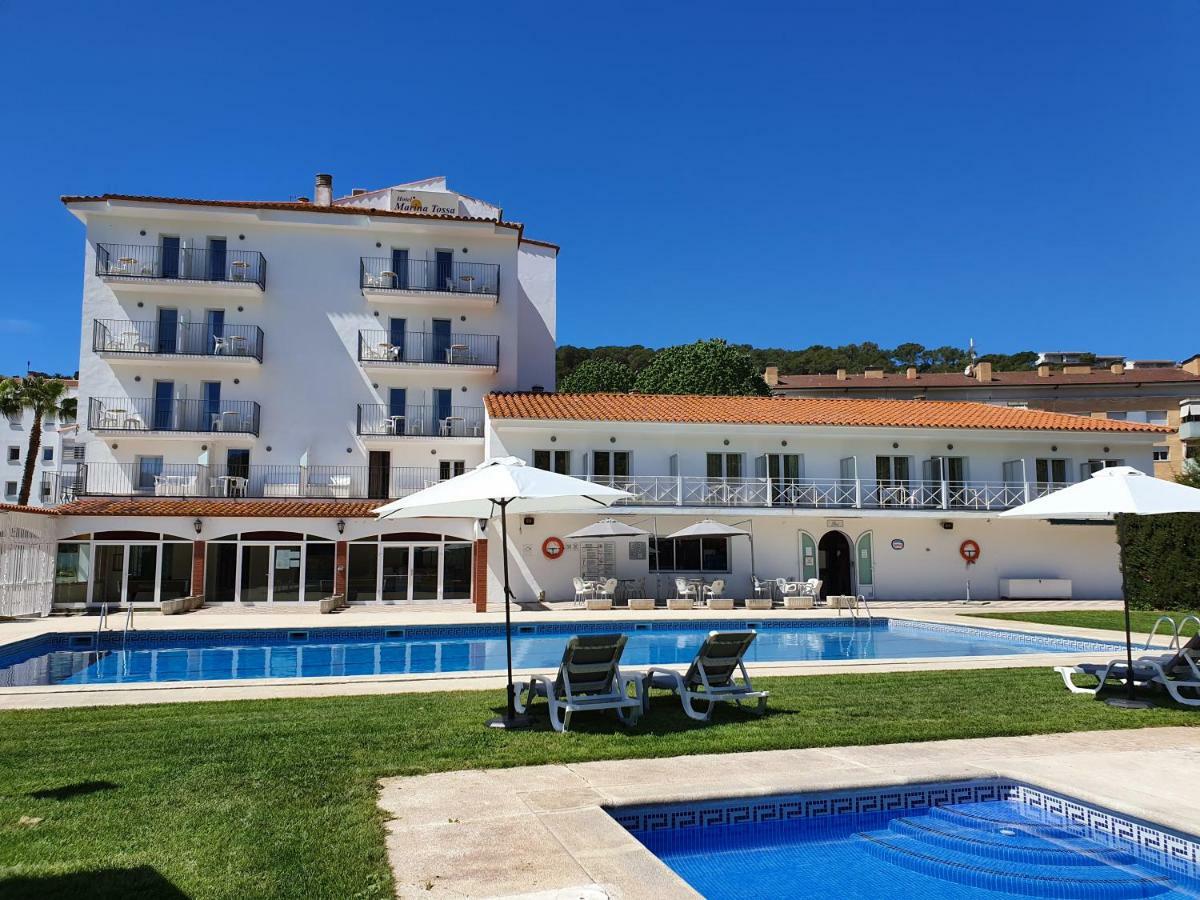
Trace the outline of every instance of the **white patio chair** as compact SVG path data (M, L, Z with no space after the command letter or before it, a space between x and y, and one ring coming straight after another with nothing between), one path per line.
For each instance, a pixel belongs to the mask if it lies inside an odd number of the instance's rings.
M676 577L675 581L676 593L676 598L688 598L695 602L697 598L697 593L695 587L685 578Z
M756 598L761 598L765 597L773 599L774 595L773 590L773 582L769 581L760 581L756 576L752 576L753 588Z
M705 600L717 598L720 598L725 588L725 579L715 579L710 585L703 586L702 593Z
M583 607L588 599L590 599L593 593L593 587L589 582L585 582L581 577L575 577L572 579L575 592L575 602L577 607Z
M610 600L614 599L616 590L618 585L618 580L614 577L610 577L601 584L596 586L596 593L602 599L606 599Z
M790 581L782 577L778 577L775 582L777 590L781 598L786 598L789 596L796 596L800 594L800 584L796 582Z

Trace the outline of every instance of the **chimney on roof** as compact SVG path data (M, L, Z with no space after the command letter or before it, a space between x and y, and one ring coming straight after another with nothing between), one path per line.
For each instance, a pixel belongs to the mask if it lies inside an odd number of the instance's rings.
M1039 377L1049 377L1051 374L1051 366L1047 364L1042 364L1037 367L1037 373Z
M907 380L917 380L918 376L918 369L914 366L907 366L905 374Z
M1196 354L1182 363L1180 367L1186 372L1190 374L1200 376L1200 354Z
M1079 364L1077 365L1065 365L1062 370L1064 374L1091 374L1093 368L1088 364Z
M992 379L992 363L980 361L975 363L973 370L974 375L977 380L982 383L990 383Z
M882 367L872 366L864 368L864 378L881 379L884 377L884 371Z
M1116 375L1123 375L1125 371L1125 366L1123 362L1118 361L1110 364L1110 371Z
M766 366L764 372L763 377L766 384L770 387L776 387L779 382L778 366Z
M353 188L350 196L358 196L367 193L367 189L359 188Z
M332 203L332 175L328 174L317 174L315 178L315 186L314 191L315 205L323 207L329 207Z
M848 376L847 370L844 368L839 368L836 372L836 380L843 381L847 380Z

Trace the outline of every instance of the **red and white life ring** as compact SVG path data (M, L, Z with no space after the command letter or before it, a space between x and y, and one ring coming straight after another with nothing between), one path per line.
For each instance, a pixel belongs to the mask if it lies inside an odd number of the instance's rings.
M959 551L962 558L969 564L974 564L978 559L980 555L980 546L976 541L969 539L963 541L960 546Z
M551 536L546 539L542 545L542 553L547 559L554 560L561 558L565 550L564 542L559 537Z

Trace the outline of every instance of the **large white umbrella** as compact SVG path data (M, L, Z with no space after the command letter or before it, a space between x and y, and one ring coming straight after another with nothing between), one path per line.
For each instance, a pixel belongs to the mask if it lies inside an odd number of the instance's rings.
M488 519L500 515L503 567L508 686L506 716L488 723L494 727L510 728L528 725L528 718L515 715L513 689L509 567L506 512L535 513L578 511L606 507L619 500L632 497L628 492L528 466L518 457L501 457L487 460L468 472L395 501L375 510L379 518L418 518L422 517Z
M582 528L565 536L568 539L599 539L625 537L636 537L650 535L648 531L616 520L612 518L604 518L597 522Z
M1200 490L1150 476L1132 467L1119 466L1100 469L1088 479L999 514L1003 518L1025 518L1079 520L1111 520L1116 514L1157 515L1180 513L1200 513ZM1124 607L1127 657L1127 698L1112 703L1123 706L1138 707L1150 705L1135 699L1134 690L1130 612L1128 597L1124 596Z
M696 537L726 537L745 536L749 538L752 575L756 577L756 569L754 555L753 533L706 518L692 525L679 530L667 536L670 539Z

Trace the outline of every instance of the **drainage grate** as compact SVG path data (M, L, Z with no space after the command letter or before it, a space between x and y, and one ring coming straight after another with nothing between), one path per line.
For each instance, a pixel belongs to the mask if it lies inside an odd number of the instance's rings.
M389 629L384 632L384 638L406 638L406 629Z
M288 633L288 640L295 642L308 641L310 636L308 631L292 631Z
M517 634L533 634L537 632L537 625L519 625L517 628Z
M746 622L745 627L749 630L757 630L761 628L761 623L755 622Z
M89 648L95 646L95 637L92 635L86 635L84 636L72 636L69 638L68 645L71 648Z
M649 623L635 623L632 630L639 631L647 631L652 629L652 625Z

